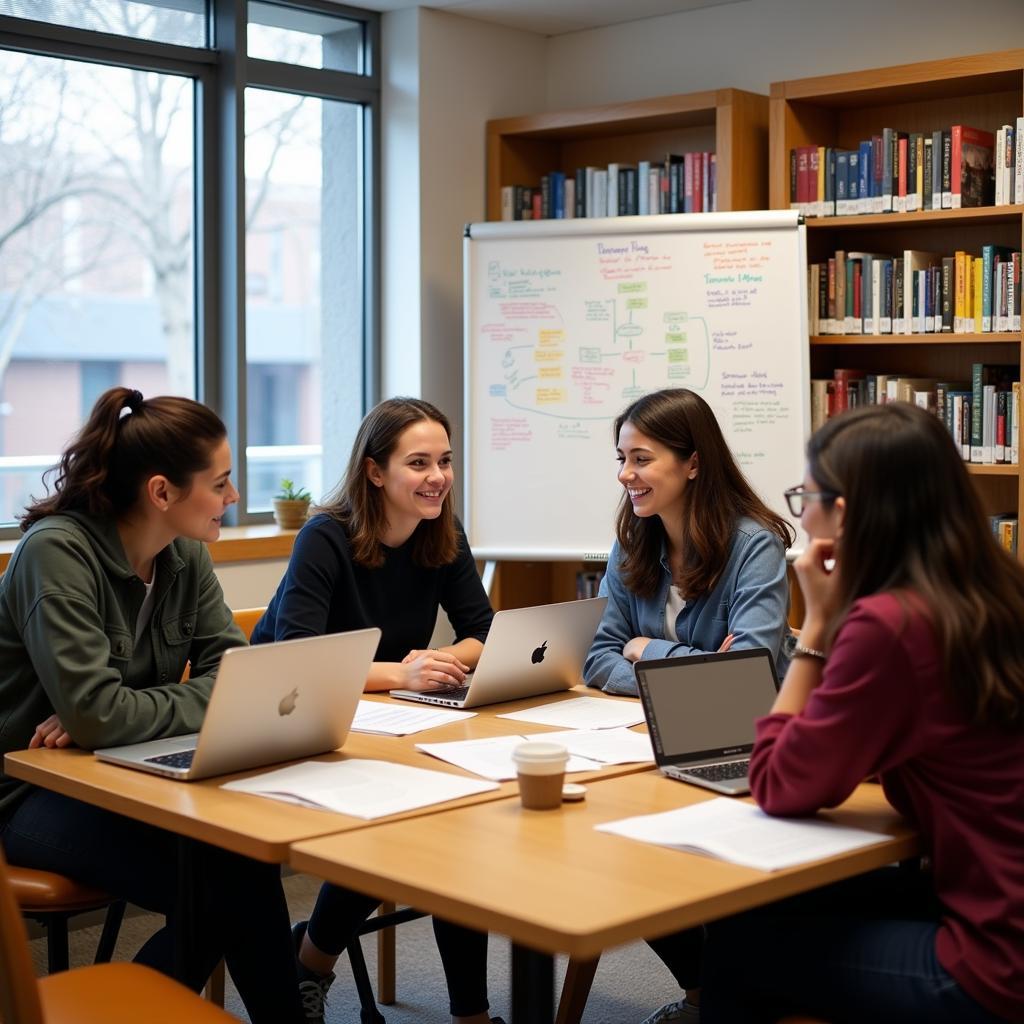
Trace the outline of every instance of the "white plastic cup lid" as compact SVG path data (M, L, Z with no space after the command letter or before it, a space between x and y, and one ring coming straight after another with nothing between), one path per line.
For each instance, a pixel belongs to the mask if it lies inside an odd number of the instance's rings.
M525 764L540 764L563 763L568 760L568 750L563 744L547 741L529 741L520 744L513 749L512 754L514 761Z

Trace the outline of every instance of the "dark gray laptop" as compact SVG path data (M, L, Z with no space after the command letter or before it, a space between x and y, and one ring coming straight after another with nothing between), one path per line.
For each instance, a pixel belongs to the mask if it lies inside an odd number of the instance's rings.
M380 636L380 629L370 629L229 649L222 657L200 733L192 734L94 751L99 760L186 781L312 756L339 748L347 738Z
M580 682L583 663L594 637L606 604L604 597L548 605L499 611L495 614L476 670L468 676L465 686L422 691L391 690L391 697L457 708L468 708L520 699L568 689Z
M755 720L771 711L778 688L773 657L766 648L636 662L634 670L657 764L664 775L730 795L749 793L748 768L755 737Z

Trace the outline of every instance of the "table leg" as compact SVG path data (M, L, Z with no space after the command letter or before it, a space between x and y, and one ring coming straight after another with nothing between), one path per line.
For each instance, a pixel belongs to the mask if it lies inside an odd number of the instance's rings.
M176 979L188 985L194 972L194 952L198 945L198 917L196 903L197 892L195 882L196 842L184 836L177 836L177 863L176 926L174 932L174 970Z
M538 952L513 943L512 951L511 1024L554 1024L554 959L552 955Z

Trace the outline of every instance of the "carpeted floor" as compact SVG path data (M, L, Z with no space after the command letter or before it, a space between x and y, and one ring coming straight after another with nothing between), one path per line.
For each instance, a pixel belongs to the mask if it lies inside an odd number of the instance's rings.
M611 951L602 958L584 1017L584 1024L637 1024L658 1005L679 998L679 990L668 971L644 944L636 944ZM446 1024L449 1020L443 976L429 921L425 919L400 926L397 933L397 1002L380 1008L388 1024ZM500 936L490 937L489 980L492 1013L509 1016L509 942ZM330 1024L359 1024L358 1000L345 959L338 964L338 979L331 991L327 1018ZM160 922L152 915L137 913L127 917L122 928L115 959L128 959ZM284 881L294 921L307 917L319 887L318 880L295 874ZM71 937L72 965L90 963L99 934L99 926L74 930ZM372 979L376 978L376 941L370 936L362 940ZM31 942L38 973L45 972L45 939ZM248 1020L229 980L227 1008L242 1020ZM559 987L566 962L559 960L557 983Z

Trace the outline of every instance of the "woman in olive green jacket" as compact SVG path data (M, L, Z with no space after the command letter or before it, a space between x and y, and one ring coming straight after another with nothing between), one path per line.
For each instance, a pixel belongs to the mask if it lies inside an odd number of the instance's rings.
M246 643L224 602L205 543L217 539L223 514L239 497L230 480L231 455L223 422L207 408L188 399L164 396L145 401L139 392L119 387L102 394L85 426L61 457L52 494L30 506L21 524L25 533L0 584L0 753L42 745L92 748L137 742L197 731L204 715L219 659L227 648ZM169 833L0 775L0 840L11 863L65 874L167 916L167 923L139 950L136 960L170 973L175 925L176 841ZM197 843L198 948L191 950L184 980L198 989L223 954L254 1024L302 1019L286 907L277 868ZM191 665L191 680L179 683L187 663Z

